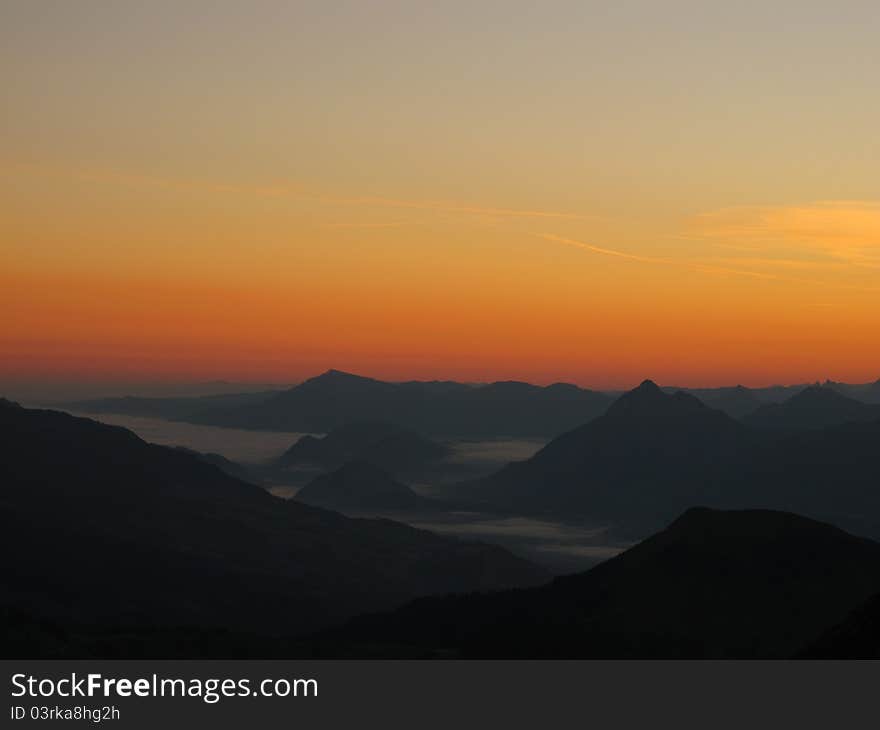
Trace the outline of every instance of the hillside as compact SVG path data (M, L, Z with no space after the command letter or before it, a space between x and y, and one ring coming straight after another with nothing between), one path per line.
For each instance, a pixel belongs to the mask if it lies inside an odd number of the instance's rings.
M590 571L557 579L542 587L477 596L460 596L416 601L394 612L359 618L323 637L341 655L362 652L364 642L383 643L389 653L494 658L768 658L792 656L880 589L880 544L853 536L832 526L786 513L754 510L729 512L692 508L659 533Z
M98 626L182 626L298 633L365 611L391 607L417 595L487 589L543 581L544 571L496 547L444 538L388 520L359 520L297 502L277 499L257 487L224 474L217 467L185 451L146 444L129 431L61 413L0 405L0 533L8 562L0 578L4 604L48 619L88 623Z

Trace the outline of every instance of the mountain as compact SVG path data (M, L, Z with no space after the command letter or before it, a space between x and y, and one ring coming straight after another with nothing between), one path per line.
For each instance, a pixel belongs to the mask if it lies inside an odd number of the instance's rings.
M755 427L793 430L823 428L850 422L880 420L880 406L870 405L843 395L831 387L817 385L808 387L780 404L768 404L759 408L744 420Z
M727 496L726 505L740 507L751 506L787 510L828 521L858 534L880 539L880 491L877 487L877 446L880 442L880 420L855 422L826 428L789 432L768 431L766 437L758 442L753 450L729 468L726 490Z
M215 399L115 399L72 404L67 407L92 412L116 412L134 415L149 415L209 425L265 430L323 433L354 422L374 421L378 418L430 435L483 436L544 436L558 434L585 422L604 412L612 400L600 393L565 384L542 387L515 382L472 385L443 381L391 383L333 370L329 371L282 392L242 396L238 402Z
M841 623L834 626L805 648L797 657L807 659L880 659L880 594L877 594L849 614Z
M826 381L825 385L846 396L865 403L874 404L880 404L880 378L879 380L870 383L860 384L849 384L830 381Z
M341 655L357 655L365 644L386 646L389 655L410 655L495 658L771 658L792 656L880 589L880 545L819 522L786 513L760 510L727 512L694 507L661 532L587 572L560 578L538 588L477 595L421 599L390 613L356 618L343 628L326 633L323 639Z
M443 445L424 438L414 431L383 422L359 422L345 425L332 430L323 439L308 435L302 437L278 459L278 464L287 466L312 465L327 469L336 468L352 460L367 462L394 472L418 469L441 459L449 453L449 449Z
M107 413L185 421L198 420L205 413L216 409L252 405L263 402L283 391L270 390L263 391L192 396L164 397L122 396L73 401L57 404L65 410L95 414Z
M756 410L762 405L762 401L757 397L753 391L740 385L734 387L718 389L713 396L700 399L711 407L722 411L735 418L740 419Z
M731 386L693 388L684 386L663 386L664 391L670 393L681 391L697 397L707 404L724 401L731 397L736 401L740 400L741 396L752 397L759 404L781 402L810 384L792 384L790 385L775 385L764 387L746 387L741 385Z
M276 499L260 488L231 477L203 459L180 450L148 444L129 431L54 411L24 409L7 404L0 407L0 533L6 562L0 581L3 605L27 614L94 628L196 626L200 629L300 633L364 611L392 607L418 595L537 583L546 578L543 570L497 547L448 539L387 520L352 519L291 500Z
M407 486L395 480L388 472L369 462L353 461L332 472L317 477L297 492L295 499L308 504L347 513L410 511L424 511L435 509L433 501L420 496Z
M758 428L736 420L684 393L666 393L648 380L638 388L620 397L603 416L555 439L528 460L513 463L486 478L457 485L455 492L460 498L483 502L484 507L508 510L530 516L550 515L561 520L579 519L612 526L628 537L641 538L693 504L729 509L761 508L790 511L831 522L862 535L880 538L880 491L876 486L876 454L880 436L880 419L802 430Z
M225 473L240 480L256 483L253 478L257 475L252 473L255 469L231 460L220 454L209 452L201 452L182 446L176 446L172 448L194 456L204 462L215 466Z
M604 519L649 518L666 522L690 505L711 502L721 482L718 466L735 461L753 444L751 430L721 412L708 407L695 397L683 393L667 394L649 380L638 387L620 397L604 415L551 441L529 460L511 464L484 480L463 485L459 493L497 505L528 512L548 512L566 516L581 515Z

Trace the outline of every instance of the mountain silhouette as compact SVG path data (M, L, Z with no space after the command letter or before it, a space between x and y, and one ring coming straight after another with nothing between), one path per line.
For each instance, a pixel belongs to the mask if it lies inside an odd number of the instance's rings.
M201 452L182 446L174 446L172 448L191 455L206 463L211 464L215 466L225 473L240 480L253 482L254 475L251 468L229 459L223 455L211 452Z
M297 492L295 499L304 503L348 513L411 511L426 511L436 508L434 501L420 496L410 488L394 479L389 473L369 462L351 461L333 472L317 477Z
M880 402L880 379L873 382L862 384L850 384L826 380L824 385L848 397L865 403L878 405Z
M658 534L586 572L557 579L542 587L481 595L421 599L390 613L355 618L344 628L326 633L325 639L342 654L357 655L364 643L383 644L396 653L491 658L768 658L793 656L880 588L880 544L844 532L832 526L787 513L760 510L726 512L693 507Z
M641 538L693 504L726 509L761 508L788 511L831 522L859 534L880 538L880 490L876 489L876 444L880 442L880 419L802 430L758 428L736 420L686 394L665 392L649 381L620 397L604 415L553 440L528 460L513 463L485 478L456 485L455 492L459 497L483 502L484 508L509 510L527 516L547 515L564 520L581 519L613 526L629 537Z
M263 430L323 433L356 422L385 420L428 435L487 436L544 436L560 434L603 413L612 400L607 395L566 384L556 384L545 387L516 382L504 382L474 385L445 381L412 381L392 383L334 370L329 370L288 390L271 393L242 395L242 401L196 399L106 399L68 404L72 410L149 415L200 424Z
M57 404L61 409L94 414L106 413L192 422L198 422L204 415L218 409L251 405L264 402L282 391L278 390L261 391L207 395L160 397L134 396L108 397L73 401Z
M430 435L478 437L504 436L555 436L582 425L604 412L617 394L609 395L562 383L543 387L513 381L474 385L445 381L411 381L392 383L334 370L330 370L289 389L190 397L126 397L91 399L59 404L62 408L91 413L111 413L162 418L200 424L252 429L324 433L353 422L381 419ZM736 418L744 418L763 404L780 403L810 386L803 384L760 388L730 387L708 388L666 388L668 392L682 391L694 395L708 405ZM825 386L860 402L880 404L880 381L863 384L829 383Z
M443 445L424 438L414 431L384 422L359 422L345 425L332 430L323 439L308 435L302 437L277 460L279 464L289 466L312 465L327 469L336 468L352 460L367 462L393 472L417 470L441 459L449 453L449 449Z
M833 627L807 646L798 654L798 658L813 659L880 659L880 593L873 596L865 603L854 610L839 624Z
M463 485L460 492L497 505L529 512L547 512L607 519L651 517L656 520L667 521L690 505L711 502L719 485L718 465L736 460L754 441L750 430L720 411L709 408L695 397L684 393L667 394L648 379L637 388L619 397L604 415L551 441L530 459L510 465L486 479Z
M850 422L878 420L880 416L880 406L870 405L841 394L830 386L809 386L782 403L763 405L746 418L747 423L758 427L793 430L823 428Z
M129 431L58 412L18 408L7 404L0 407L0 531L5 555L12 556L0 577L4 605L48 620L85 623L94 627L121 626L160 627L179 626L295 634L360 612L391 607L417 595L485 589L541 582L545 571L497 547L448 539L387 520L349 519L337 513L275 498L260 488L231 477L198 456L176 449L148 444Z
M773 430L728 471L725 504L735 506L754 506L788 510L834 523L851 531L871 537L880 538L880 492L877 488L877 445L880 441L880 420L856 422L825 428L778 434Z
M722 411L735 418L739 419L752 413L762 405L762 401L755 395L753 391L740 385L734 387L718 389L712 396L701 398L708 406Z

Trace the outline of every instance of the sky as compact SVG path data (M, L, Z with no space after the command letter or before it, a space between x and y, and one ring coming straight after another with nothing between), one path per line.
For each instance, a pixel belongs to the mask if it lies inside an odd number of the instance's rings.
M0 8L0 323L0 382L182 382L197 381L294 382L332 367L381 378L564 381L605 388L629 387L646 378L691 386L804 382L822 379L862 382L880 378L880 42L880 4L873 2L396 2L61 2L4 0Z

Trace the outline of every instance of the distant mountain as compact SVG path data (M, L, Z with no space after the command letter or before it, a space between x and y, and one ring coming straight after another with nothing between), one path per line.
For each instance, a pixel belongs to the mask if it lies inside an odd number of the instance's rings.
M605 411L612 399L600 393L565 384L542 387L516 382L470 385L444 381L391 383L332 370L287 390L275 393L241 395L239 402L215 399L109 399L68 404L69 409L91 412L113 412L134 415L148 415L202 424L264 430L324 433L353 422L383 420L427 434L466 436L545 436L558 434L590 420Z
M393 472L406 472L423 467L441 459L450 452L446 446L424 438L414 431L384 422L361 422L344 425L332 430L322 439L309 435L303 436L278 459L278 464L296 466L311 465L331 470L353 460L370 463Z
M487 589L540 582L545 578L543 570L496 547L453 540L387 520L348 519L340 514L272 497L262 489L229 476L197 456L175 449L148 444L126 430L57 412L25 409L6 404L0 406L0 533L6 562L0 580L1 604L28 615L95 628L197 626L202 630L225 629L295 634L365 611L389 608L417 595Z
M712 397L701 398L708 406L722 411L735 418L743 418L756 410L762 405L762 401L757 397L753 391L740 385L734 387L718 389Z
M755 441L749 429L720 411L709 408L695 397L683 393L667 394L649 380L619 398L604 415L551 441L530 459L510 465L480 482L463 485L460 493L483 498L492 504L529 512L550 512L562 515L583 515L605 519L649 519L665 521L695 503L714 502L721 482L718 466L736 461Z
M538 588L482 595L421 599L391 613L356 618L342 629L326 633L324 638L341 655L358 655L365 646L385 645L390 655L423 655L498 658L777 658L792 656L880 589L880 544L850 535L829 525L786 513L767 511L726 512L692 508L658 534L585 573L559 578Z
M756 427L793 430L823 428L850 422L880 420L880 406L869 405L841 394L831 387L823 386L810 386L780 404L768 404L759 408L745 419L747 423Z
M823 429L785 430L753 427L706 406L695 397L683 393L667 394L648 381L620 397L602 417L554 439L528 460L513 463L484 479L458 484L454 492L462 498L482 500L486 508L506 509L530 516L545 514L564 519L583 519L613 525L633 537L641 537L693 504L726 509L764 508L790 511L831 522L861 534L880 537L880 491L876 487L876 454L880 436L880 419L830 426Z
M134 396L112 397L68 402L57 404L67 410L94 414L107 413L185 421L197 420L205 413L218 408L237 407L265 402L282 391L270 390L266 391L179 397L138 397Z
M733 396L734 403L740 401L742 395L752 396L759 404L781 402L809 385L807 384L793 384L789 385L776 385L765 387L746 387L741 385L731 386L694 388L682 386L664 386L663 391L672 394L679 391L694 395L707 404L711 404L715 402L722 402Z
M880 378L879 380L870 383L862 384L849 384L830 381L826 381L824 385L846 396L865 403L874 404L880 404Z
M319 476L297 492L295 499L304 503L348 513L390 512L401 511L427 511L438 508L434 501L420 496L410 488L394 479L389 473L369 462L353 461L330 473Z

